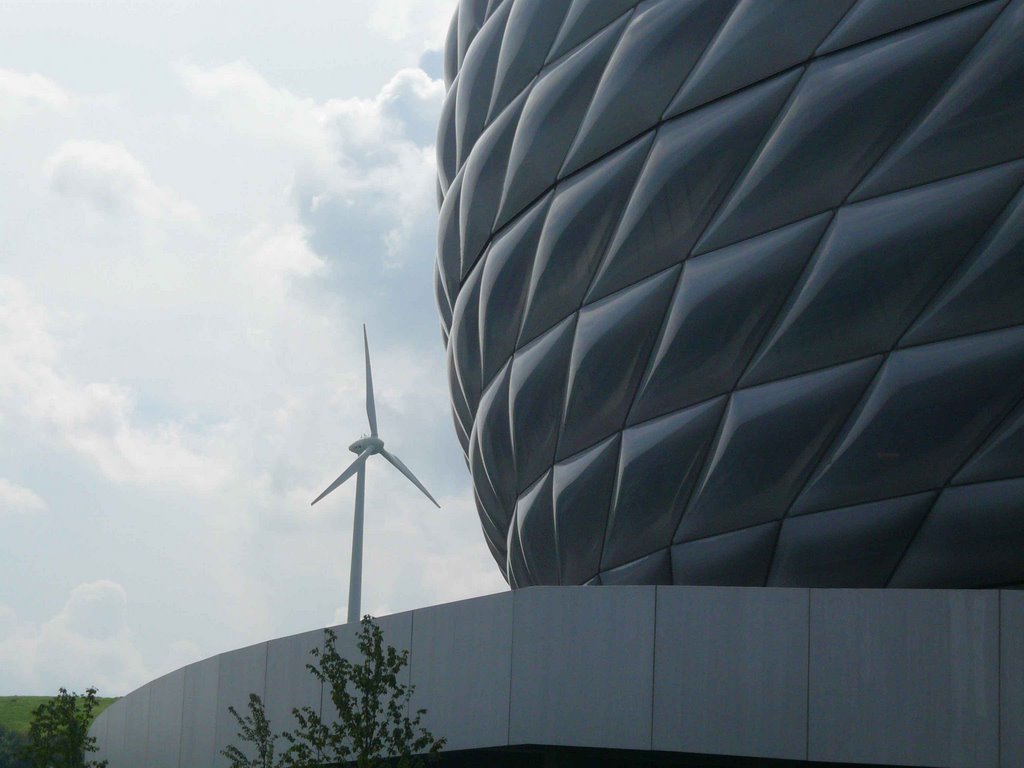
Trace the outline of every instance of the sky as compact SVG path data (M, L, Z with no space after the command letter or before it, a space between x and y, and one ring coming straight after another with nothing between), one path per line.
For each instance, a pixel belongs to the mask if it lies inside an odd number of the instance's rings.
M440 511L379 457L369 461L362 610L379 615L508 589L483 542L466 467L452 427L440 328L431 286L436 239L435 126L444 94L439 55L453 0L90 0L0 0L0 695L48 693L97 685L102 695L119 695L180 666L229 649L342 621L346 612L354 482L311 508L309 503L353 458L346 446L368 430L363 397L362 322L369 330L381 436L439 499Z

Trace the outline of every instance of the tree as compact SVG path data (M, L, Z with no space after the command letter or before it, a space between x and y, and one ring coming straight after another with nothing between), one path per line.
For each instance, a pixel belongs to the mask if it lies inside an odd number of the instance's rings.
M61 687L57 696L39 705L32 713L27 742L22 751L23 758L33 768L106 768L107 761L87 760L87 754L97 751L95 737L88 736L88 730L94 718L93 712L99 704L96 697L97 689L93 687L88 688L83 696Z
M270 731L270 724L265 714L263 703L260 696L250 693L248 706L249 714L241 717L233 706L229 706L228 710L238 723L240 729L238 735L241 740L253 744L256 748L256 757L251 759L235 745L229 746L220 752L231 761L232 768L275 768L280 765L280 760L274 763L276 736Z
M256 756L253 760L234 745L222 751L234 768L311 768L328 764L353 764L359 768L382 768L386 766L413 768L424 765L423 755L434 756L444 747L444 739L437 739L420 723L426 709L420 709L410 718L407 710L415 686L400 682L400 674L408 665L408 651L399 651L383 642L383 633L371 616L364 616L357 638L361 662L353 663L339 654L336 648L337 637L332 629L324 630L324 648L314 648L310 652L315 661L306 667L325 687L337 713L337 718L324 719L320 712L308 706L291 710L297 727L278 736L271 732L260 696L249 694L249 715L244 717L229 708L239 725L239 739L255 746ZM274 746L279 737L289 743L287 749L275 755Z
M30 764L21 756L28 739L22 734L0 725L0 768L31 768Z

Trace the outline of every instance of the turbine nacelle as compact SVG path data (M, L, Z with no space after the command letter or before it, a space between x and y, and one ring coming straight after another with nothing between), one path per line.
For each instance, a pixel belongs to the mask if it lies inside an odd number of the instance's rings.
M423 485L399 458L385 449L383 440L378 437L378 431L368 341L364 324L364 340L366 387L366 409L371 435L362 437L352 443L348 449L358 456L329 487L325 489L311 504L315 504L356 474L361 472L367 459L374 455L381 455L412 483L436 506L440 506Z
M379 438L372 436L364 436L354 442L349 446L349 450L358 455L370 450L370 455L381 453L385 443Z

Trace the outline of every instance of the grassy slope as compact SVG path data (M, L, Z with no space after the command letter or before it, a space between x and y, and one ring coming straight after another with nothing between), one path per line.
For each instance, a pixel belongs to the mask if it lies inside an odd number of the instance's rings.
M31 712L50 697L38 696L8 696L0 698L0 725L19 733L27 733L31 719ZM100 698L95 712L96 716L116 700L117 698Z

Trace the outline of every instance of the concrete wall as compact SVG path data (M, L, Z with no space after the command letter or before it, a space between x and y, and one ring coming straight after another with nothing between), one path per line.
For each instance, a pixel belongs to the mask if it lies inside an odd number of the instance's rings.
M410 651L409 677L417 689L411 706L428 708L425 724L453 750L528 744L619 748L884 765L1014 768L1024 765L1024 591L787 589L673 586L669 587L531 588L380 618L387 642ZM226 765L219 753L236 732L226 707L244 708L249 691L263 695L274 730L291 728L290 707L308 705L330 717L330 699L305 669L309 650L323 639L319 631L262 643L201 661L143 686L104 712L92 728L110 768L215 768ZM354 656L354 626L336 627L341 653Z

